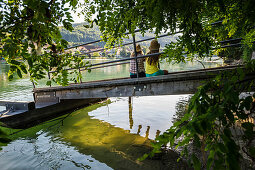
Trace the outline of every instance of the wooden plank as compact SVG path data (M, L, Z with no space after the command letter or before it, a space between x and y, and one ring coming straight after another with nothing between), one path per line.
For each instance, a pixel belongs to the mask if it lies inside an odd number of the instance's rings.
M87 106L92 103L94 103L105 100L106 99L84 99L80 100L63 100L58 103L44 107L41 108L37 108L33 110L27 111L23 111L22 113L16 114L18 113L17 111L15 115L11 114L5 115L5 117L1 117L0 120L3 124L2 125L12 128L19 128L17 129L24 128L28 128L38 124L45 121L58 117L74 110L82 107Z
M177 81L179 82L175 82L153 83L149 84L129 85L117 86L107 87L103 87L87 89L86 88L82 89L76 89L68 90L56 91L56 95L61 99L73 99L92 98L96 98L101 97L99 98L118 97L139 96L143 96L164 95L185 94L190 94L194 93L197 89L197 87L201 85L201 81Z
M205 79L210 78L219 73L220 70L214 70L209 72L201 71L185 73L172 74L159 76L151 77L145 77L137 79L120 79L108 81L100 81L87 83L77 84L72 85L63 87L63 86L52 87L44 88L37 88L33 90L35 93L42 92L58 91L65 90L81 89L88 88L92 88L107 87L116 86L127 85L144 84L159 82L179 81L184 80L190 80Z
M89 88L94 88L105 87L121 85L131 85L131 84L135 85L135 84L159 82L178 81L190 79L189 80L195 79L193 80L202 79L207 79L213 77L213 75L219 74L221 71L230 70L230 71L235 69L241 66L231 66L229 67L221 67L217 68L203 69L187 71L177 72L171 73L167 75L151 77L147 77L136 79L132 79L128 78L124 79L123 78L119 79L115 79L98 81L89 82L78 84L74 84L67 86L63 87L63 86L50 87L46 88L36 88L33 90L35 93L40 92L47 92L54 91L78 89Z
M0 100L0 106L5 106L6 108L6 110L31 110L35 109L35 103L30 101L12 101L4 100Z
M202 85L203 81L210 79L214 77L222 71L228 70L231 71L237 68L239 66L234 66L230 67L225 67L209 69L204 69L188 71L173 73L166 75L151 77L147 77L135 79L125 78L100 81L88 82L90 83L75 84L68 86L64 87L60 86L47 88L40 88L34 89L35 96L43 96L44 93L54 93L56 98L63 99L73 99L96 98L113 97L136 96L143 96L162 95L183 94L187 94L194 93L197 89L198 86ZM254 75L252 75L252 79L254 79Z

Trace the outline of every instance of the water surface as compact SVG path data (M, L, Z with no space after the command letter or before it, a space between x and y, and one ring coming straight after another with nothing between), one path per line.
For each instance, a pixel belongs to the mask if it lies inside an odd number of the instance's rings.
M155 160L147 160L141 163L135 159L150 151L150 145L151 139L163 132L172 125L172 119L178 108L178 102L188 97L190 95L168 95L166 96L158 96L123 98L110 98L109 101L87 107L56 119L29 129L23 130L11 136L14 140L0 151L0 165L1 169L159 169L163 167L162 162ZM32 85L27 75L20 79L16 77L13 81L8 81L7 74L9 67L5 62L0 61L0 100L24 100L28 101L32 100ZM84 72L84 76L83 81L88 81L124 77L129 77L129 65L122 65L94 70L90 73ZM194 62L186 64L182 63L178 65L161 64L161 69L167 69L169 72L204 68L199 62ZM221 63L203 62L206 67L220 66ZM92 60L93 63L103 62L101 60ZM42 87L44 82L40 81L38 86ZM11 133L15 130L7 130Z

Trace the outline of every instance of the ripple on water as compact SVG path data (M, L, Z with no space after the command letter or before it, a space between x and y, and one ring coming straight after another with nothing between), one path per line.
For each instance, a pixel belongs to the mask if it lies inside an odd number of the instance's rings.
M0 164L1 170L18 169L68 169L66 170L73 169L112 169L105 164L98 161L89 155L87 155L80 153L73 147L66 144L62 141L52 141L53 137L44 132L44 133L40 134L37 138L27 139L22 139L16 140L10 143L7 147L3 147L3 149L0 153Z

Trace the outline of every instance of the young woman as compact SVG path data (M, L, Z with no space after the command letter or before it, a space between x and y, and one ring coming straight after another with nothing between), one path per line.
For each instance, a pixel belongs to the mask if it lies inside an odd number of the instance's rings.
M146 59L146 69L145 67L146 73L146 77L148 77L162 75L168 74L168 71L166 70L160 70L159 67L159 59L160 55L154 55L152 56L151 56L147 58ZM148 53L148 54L159 53L160 44L159 44L157 40L152 40L149 48L151 50Z
M137 59L138 65L138 73L139 77L143 77L147 76L145 74L144 63L145 59L143 58L139 58L141 59ZM134 59L132 60L130 60L130 77L132 78L136 78L137 76L136 64L136 60ZM142 50L139 44L137 44L136 47L137 56L141 56L143 55ZM130 58L135 57L135 53L133 52L130 57Z

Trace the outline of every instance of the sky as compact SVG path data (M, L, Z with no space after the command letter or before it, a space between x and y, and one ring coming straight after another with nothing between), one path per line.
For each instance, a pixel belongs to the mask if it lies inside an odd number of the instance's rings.
M79 23L84 22L84 15L77 16L79 15L77 15L78 11L79 13L81 9L77 9L77 11L76 9L77 13L73 13L75 12L71 11L70 12L73 18L74 22L75 23Z
M79 23L84 22L84 15L78 16L78 13L82 11L82 8L78 5L76 10L76 14L73 10L69 9L68 13L69 12L70 12L72 17L73 17L74 23ZM68 4L67 2L64 6L66 8L70 8L69 2ZM79 0L80 3L84 3L84 0Z

